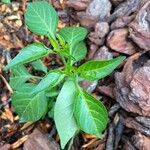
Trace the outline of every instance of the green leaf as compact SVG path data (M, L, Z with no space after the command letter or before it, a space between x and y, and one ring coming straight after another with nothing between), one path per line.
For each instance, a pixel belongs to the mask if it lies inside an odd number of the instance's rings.
M51 36L54 40L55 38L55 34L58 23L58 16L55 10L48 2L44 1L39 1L37 2L33 2L28 4L26 13L25 14L25 22L29 29L33 32L37 34L42 35Z
M16 112L19 114L21 122L26 122L31 121L33 122L38 120L44 115L46 110L47 110L47 100L45 96L45 93L43 92L41 92L34 96L30 96L28 93L20 92L15 92L12 96L12 104Z
M102 133L106 127L108 122L108 116L107 111L105 107L102 102L101 102L97 100L92 96L85 91L81 89L80 88L80 92L77 99L75 100L74 107L74 115L76 119L77 123L81 130L89 134L95 135L96 136L100 138L102 137Z
M41 60L37 60L33 62L32 61L32 65L35 70L43 71L43 72L47 73L47 68L43 63Z
M78 71L79 75L84 78L88 80L97 80L103 78L111 73L125 58L124 56L122 56L109 60L99 61L97 60L93 61L89 61L80 66L77 71Z
M50 72L41 80L37 86L33 89L31 94L35 94L44 90L50 87L51 88L52 88L61 82L64 77L64 75L62 75L62 73L58 71L52 71Z
M56 85L55 87L47 89L45 92L47 97L52 97L50 98L58 96L59 92L58 87Z
M12 72L12 74L10 78L10 84L13 89L16 90L21 88L23 83L24 83L31 78L33 78L33 77L23 65L20 65L15 67L11 70Z
M12 1L8 0L1 0L1 2L6 3L10 3Z
M26 93L27 93L28 96L28 93L32 92L30 91L34 89L32 88L35 88L36 84L30 83L23 83L21 87L17 89L17 92Z
M19 54L12 60L10 62L5 68L5 70L6 70L17 65L24 64L38 59L41 58L50 53L52 53L52 51L50 50L42 44L38 43L34 43L34 44L29 45L21 50Z
M87 51L87 49L85 44L82 40L82 42L80 42L73 47L75 48L72 49L70 53L71 53L72 57L76 59L74 60L72 60L71 63L72 64L84 58L85 58Z
M70 46L71 50L74 45L75 44L85 39L85 38L87 34L87 30L85 28L81 27L63 27L65 28L61 29L59 34L61 35Z
M75 121L73 114L73 105L74 101L76 98L77 92L76 87L73 81L69 80L65 82L57 98L54 110L54 118L57 130L60 137L61 144L61 148L64 149L65 146L70 139L74 136L78 129L78 128Z
M13 67L11 70L11 71L14 76L27 75L31 75L28 71L24 65L20 65Z
M48 116L49 118L53 118L54 120L54 109L55 103L52 99L49 101L48 108L49 109Z

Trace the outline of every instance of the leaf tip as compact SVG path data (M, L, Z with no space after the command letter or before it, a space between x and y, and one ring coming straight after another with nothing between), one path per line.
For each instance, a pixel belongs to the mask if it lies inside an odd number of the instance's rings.
M64 149L66 145L66 143L61 142L60 146L61 144L61 149Z

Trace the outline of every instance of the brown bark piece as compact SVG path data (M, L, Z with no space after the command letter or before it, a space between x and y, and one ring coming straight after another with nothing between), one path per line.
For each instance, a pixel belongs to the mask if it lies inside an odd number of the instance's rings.
M115 131L115 136L114 149L117 150L117 148L121 139L125 128L124 125L120 120L120 117L119 120L116 126Z
M118 6L115 10L113 14L110 16L109 21L110 22L111 22L120 17L127 16L128 16L132 13L136 12L138 9L140 5L140 0L129 0L125 1L124 3L122 3L119 5Z
M130 38L141 48L147 51L150 50L150 1L146 3L141 9L138 13L134 21L129 25L130 29Z
M86 9L88 6L91 0L70 0L66 2L67 7L72 8L73 8L78 11L81 11L86 10Z
M110 108L108 113L109 115L109 117L113 117L118 111L120 109L120 105L117 103L115 104Z
M99 145L96 149L95 147L95 150L105 150L105 143L102 143L100 144Z
M128 41L127 36L128 38L128 30L125 28L121 29L118 29L111 31L107 39L107 45L112 49L118 52L130 55L134 54L136 51L135 47L133 46L132 42Z
M88 15L84 12L77 12L77 17L81 25L87 28L91 28L95 26L95 25L98 21L98 18L93 16Z
M51 4L53 5L55 9L62 9L62 5L61 5L60 1L56 0L51 0Z
M148 128L150 127L150 117L137 116L136 118L135 118L137 122L141 123L142 125Z
M114 96L114 92L112 87L111 86L107 86L103 85L105 86L98 86L98 90L100 93L105 95L113 99L116 98Z
M115 137L114 132L114 125L112 122L109 126L108 136L106 144L105 150L113 150L114 142Z
M34 129L33 133L30 135L29 136L28 140L24 143L24 147L23 145L24 150L59 150L59 147L56 143L52 138L48 138L48 136L44 134L38 129Z
M0 146L0 150L10 150L10 144L6 144L2 146Z
M137 114L145 116L150 116L150 66L149 55L150 54L146 53L142 55L138 54L133 56L129 59L128 60L124 67L123 71L120 73L116 73L115 77L116 83L116 99L119 103L122 108L129 112L137 113Z
M121 121L123 122L126 127L139 131L139 132L144 134L148 136L150 136L150 132L149 128L147 128L143 126L139 123L134 120L134 118L129 117L125 119L121 118L122 120Z
M103 38L108 34L109 30L109 24L106 22L98 22L95 26L95 31L101 39L102 38Z
M129 139L125 138L123 138L123 142L125 143L123 147L123 150L137 150L135 146L134 148L133 142L132 144Z
M116 6L123 2L125 0L111 0L112 4Z
M101 20L100 21L104 20L107 16L109 16L111 8L111 4L109 0L93 0L89 5L86 11L86 14L92 16L97 17Z
M150 146L150 138L144 135L139 132L137 132L132 138L133 143L135 146L136 147L141 150L149 150Z
M95 53L93 57L94 60L103 60L108 59L106 60L111 59L113 58L113 54L110 52L109 51L107 47L106 46L102 46L102 47L98 49Z
M91 32L88 37L89 40L95 44L99 46L103 45L104 43L104 38L100 38L96 32Z
M77 15L77 17L81 25L88 28L94 27L97 22L100 21L105 21L108 16L109 16L111 8L111 4L109 0L93 0L88 6L85 13L83 10L82 12L78 12Z
M140 7L141 7L146 4L149 0L141 0L140 3Z
M141 68L134 72L134 75L131 82L130 83L131 93L129 94L129 98L134 102L138 102L139 106L142 110L143 114L148 115L149 115L150 111L150 64L149 66L145 66Z
M130 22L131 24L131 20L132 22L135 17L135 15L130 15L132 16L127 16L121 17L115 20L111 25L111 30L118 29L119 28L123 28L127 27Z
M91 41L97 45L103 45L104 41L105 41L105 37L109 31L109 26L107 22L98 22L95 26L95 31L90 33L88 37L90 40Z
M93 58L95 54L98 49L98 45L94 44L90 44L90 46L87 58L89 59L93 59Z

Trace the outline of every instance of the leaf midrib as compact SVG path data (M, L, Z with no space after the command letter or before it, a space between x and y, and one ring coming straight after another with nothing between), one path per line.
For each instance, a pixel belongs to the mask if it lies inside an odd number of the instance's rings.
M23 117L24 115L24 114L26 111L29 106L30 108L31 103L34 101L36 96L37 96L37 101L39 98L39 94L37 95L32 99L30 100L28 97L27 100L29 99L30 102L29 102L25 108L25 109L22 114ZM31 108L31 110L32 110L32 109Z
M49 27L48 26L38 13L31 5L30 6L40 19L46 27L47 28L50 35L52 36L52 34ZM44 16L45 16L45 15L44 14Z
M105 65L105 66L100 68L96 68L91 70L91 68L88 70L84 70L85 68L81 68L81 70L79 67L79 71L83 71L83 70L85 71L83 72L88 72L101 70L108 67L112 65L111 62L109 65ZM113 62L116 63L116 62L117 61Z
M93 119L94 118L90 111L88 111L90 115L89 116L93 120L95 128L98 134L99 133L97 126L96 126L95 120ZM81 95L83 99L86 99L86 97L85 97L83 92L81 93ZM90 110L89 106L87 105L86 101L84 100L85 101L85 104L87 106L88 110ZM82 100L82 99L81 99ZM92 117L93 117L93 118Z

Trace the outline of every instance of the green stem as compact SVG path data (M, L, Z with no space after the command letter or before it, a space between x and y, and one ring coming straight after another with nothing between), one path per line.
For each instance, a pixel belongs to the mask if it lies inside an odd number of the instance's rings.
M60 54L60 56L62 60L63 64L64 62L65 68L67 67L67 63L64 57Z
M59 43L58 45L57 40L53 39L52 37L48 36L48 38L50 42L54 49L59 49Z

